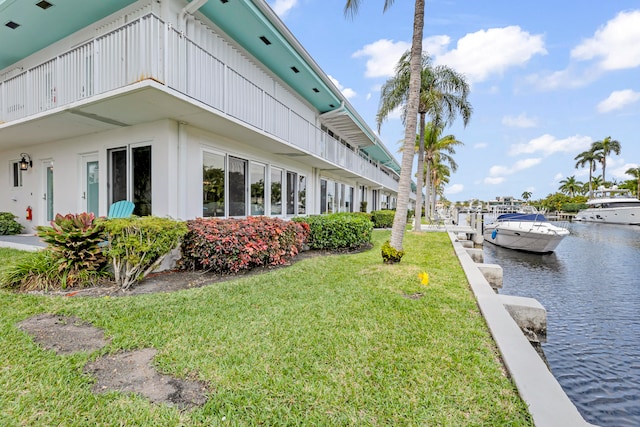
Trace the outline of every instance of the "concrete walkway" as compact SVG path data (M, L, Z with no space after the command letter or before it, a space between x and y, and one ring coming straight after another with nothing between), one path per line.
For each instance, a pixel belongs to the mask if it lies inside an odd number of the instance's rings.
M30 251L34 251L39 250L47 246L39 237L34 234L20 234L18 235L0 235L0 247L4 247L22 250Z
M506 367L522 398L527 404L536 426L551 427L594 426L585 421L549 369L525 336L508 311L503 300L490 285L476 262L474 262L469 252L456 233L448 233L482 314L497 345Z

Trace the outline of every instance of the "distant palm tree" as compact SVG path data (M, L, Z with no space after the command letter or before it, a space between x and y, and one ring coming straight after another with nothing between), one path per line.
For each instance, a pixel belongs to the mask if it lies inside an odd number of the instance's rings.
M600 175L593 177L592 182L593 180L593 188L597 189L603 186L604 185L604 181L601 175Z
M558 188L562 192L569 195L570 197L574 197L575 193L580 191L580 187L584 185L582 182L576 180L575 176L571 176L558 182L562 185Z
M450 134L443 137L440 136L443 130L442 126L435 126L432 122L426 123L424 136L425 142L425 172L427 187L425 202L425 216L431 217L435 208L435 182L432 180L433 176L430 170L439 163L444 164L449 166L452 172L456 172L458 167L452 155L455 154L455 146L464 145L462 141L457 140L455 136ZM434 196L430 197L432 193Z
M418 143L416 147L418 155L418 171L423 170L426 116L429 115L434 123L452 124L459 113L466 127L472 112L471 106L467 99L469 92L469 85L463 76L447 66L432 66L430 58L426 55L422 55L421 85L418 111L419 117L419 128ZM407 111L407 105L406 101L408 97L410 76L410 59L411 51L406 51L400 59L396 67L396 74L385 82L381 89L379 110L376 116L378 131L391 112L397 108L402 106L402 120L406 123ZM418 174L417 183L416 206L422 206L423 176ZM421 216L421 209L416 209L414 230L420 230ZM427 189L431 188L427 183Z
M411 188L411 177L413 165L415 138L417 127L417 121L420 91L422 46L424 23L425 0L415 0L410 67L410 76L404 139L400 178L398 188L398 196L395 215L390 238L390 246L400 252L403 248L403 239L406 226L410 192ZM357 14L361 0L346 0L345 13L353 15ZM394 0L384 0L384 11L393 4Z
M602 165L602 179L606 186L606 177L605 173L606 169L606 159L611 153L615 153L616 155L620 155L621 149L620 143L616 140L612 140L610 135L602 140L594 142L591 149L595 152L601 153L602 156L600 161Z
M526 202L528 203L532 195L532 192L526 191L524 191L521 196L525 201Z
M592 181L592 174L596 169L596 164L602 161L602 152L595 150L595 142L589 150L583 152L577 155L573 160L577 160L575 168L583 167L587 164L589 164L589 180L588 184L589 198L592 198L593 194Z
M636 190L636 195L640 200L640 167L636 167L634 168L630 168L625 171L625 173L632 176L636 178L636 185L637 183Z

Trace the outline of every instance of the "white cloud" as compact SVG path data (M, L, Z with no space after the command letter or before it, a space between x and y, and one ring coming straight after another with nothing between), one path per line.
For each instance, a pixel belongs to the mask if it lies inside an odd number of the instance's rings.
M357 94L354 90L350 88L346 88L336 79L330 75L328 77L347 99L350 99L356 96Z
M637 102L640 98L640 92L636 92L630 89L615 91L610 94L608 98L600 102L597 107L598 112L604 113L616 110L621 109L630 104Z
M492 166L489 170L489 176L484 179L484 183L493 185L503 183L508 175L511 175L517 172L528 169L541 163L542 158L530 158L517 161L511 166L498 165Z
M580 152L588 149L592 141L590 137L577 135L562 139L558 139L551 135L545 134L532 140L525 144L515 144L510 147L509 155L528 154L539 152L543 153L544 156L548 156L557 152Z
M530 168L542 162L542 158L530 158L517 161L510 167L499 165L490 167L489 173L490 177L499 177L512 174L516 172Z
M474 149L483 149L487 147L489 145L486 143L478 143L473 146Z
M565 177L564 176L562 173L556 173L556 175L554 177L554 182L558 182Z
M502 120L502 124L509 127L526 128L536 127L537 123L536 119L528 117L525 113L521 113L520 115L516 116L504 116Z
M396 42L386 39L382 39L365 46L351 55L355 58L364 57L368 58L366 62L366 69L365 76L370 78L385 77L385 78L395 76L395 68L401 56L412 47L410 43L400 41Z
M640 10L633 11L621 12L614 18L596 31L593 37L585 40L571 51L571 58L581 61L599 60L598 65L603 70L613 70L633 68L640 66Z
M435 63L449 66L466 75L471 82L483 81L495 74L501 75L508 69L515 66L523 66L536 54L547 54L542 35L534 35L522 30L518 25L501 28L493 28L472 33L466 35L458 41L455 49L436 56ZM445 46L435 44L441 52ZM446 39L439 39L439 43L444 43Z
M445 188L445 193L448 195L452 195L460 193L465 190L464 189L464 185L460 184L454 184Z
M531 84L542 90L549 90L573 88L577 88L582 87L596 80L602 74L601 71L595 68L590 68L578 71L571 66L566 69L553 72L543 72L531 75L527 77L527 81Z
M493 185L495 185L503 183L505 180L505 178L503 177L486 177L483 181L483 183Z
M607 179L609 179L609 173L611 173L613 177L617 178L618 180L623 181L635 179L634 177L626 173L626 171L632 168L637 168L640 166L635 163L625 163L624 161L619 165L614 165L610 172L609 165L609 160L607 166Z
M428 54L432 58L446 53L446 48L450 43L451 40L449 36L445 35L438 35L432 36L423 39L423 51Z
M282 18L290 10L297 5L298 0L277 0L270 2L271 7L278 16Z

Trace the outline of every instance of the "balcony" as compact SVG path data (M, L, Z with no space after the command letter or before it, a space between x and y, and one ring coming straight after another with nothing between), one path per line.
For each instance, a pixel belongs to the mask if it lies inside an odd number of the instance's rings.
M4 77L0 75L0 131L10 125L35 119L41 120L39 127L43 138L47 136L46 117L56 114L74 114L76 119L81 118L99 120L104 127L132 124L126 120L137 115L147 120L154 119L151 109L164 107L163 116L180 120L175 111L194 110L191 117L200 117L201 122L217 122L211 115L227 119L271 137L271 147L286 155L307 157L309 164L317 165L319 159L324 161L322 168L346 172L347 175L365 178L375 184L397 191L398 183L390 173L360 152L353 151L303 117L272 94L265 91L240 71L240 66L233 68L208 50L189 39L153 14L148 14L110 32L87 42L27 70L10 70ZM109 100L111 109L122 112L118 119L102 114L107 108L96 103ZM140 108L133 102L143 102L150 107L148 112L132 111ZM203 107L195 112L193 103ZM94 108L79 108L93 103ZM123 111L129 111L131 116L124 116ZM115 103L117 96L121 98L120 104ZM157 89L149 94L148 87ZM221 38L213 41L221 44ZM202 115L202 109L210 113Z

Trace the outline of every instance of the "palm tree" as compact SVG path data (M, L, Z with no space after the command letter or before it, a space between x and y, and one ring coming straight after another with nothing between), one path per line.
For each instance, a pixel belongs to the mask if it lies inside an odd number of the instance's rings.
M445 66L432 67L430 58L426 55L422 55L422 63L420 95L418 112L419 116L419 134L417 139L418 171L423 170L425 125L427 113L437 123L451 124L459 113L462 117L465 127L473 111L467 99L469 92L469 85L465 80L464 76ZM403 54L396 67L396 75L386 81L381 90L380 104L376 119L379 133L382 124L391 112L401 105L403 109L402 116L403 122L406 122L407 112L407 105L406 101L408 96L410 75L410 58L411 52L407 51ZM418 173L417 180L416 206L422 206L422 175ZM417 209L416 213L414 229L420 231L421 215L421 209Z
M409 90L407 102L407 113L405 123L405 132L396 210L390 241L390 246L400 252L403 248L403 238L406 225L410 191L411 191L411 176L414 154L414 143L417 127L417 120L420 89L422 44L424 21L425 0L415 0L415 5L411 53ZM361 0L346 0L345 13L354 16L357 12ZM393 4L394 0L385 0L384 11Z
M570 197L574 197L575 193L580 191L580 187L584 186L582 182L576 180L575 176L571 176L558 182L562 185L558 188L562 192L569 195Z
M630 168L625 171L625 173L632 176L636 178L637 182L635 183L637 184L636 189L636 194L639 199L640 199L640 167L636 167L634 168Z
M521 196L525 201L526 202L528 203L532 195L532 192L528 191L524 191Z
M593 188L597 189L598 188L604 185L604 181L601 175L600 175L593 177Z
M575 168L583 167L587 164L589 164L589 182L588 184L589 198L593 198L592 177L592 173L595 172L597 163L602 162L602 152L598 151L595 147L595 142L589 150L583 152L577 155L574 159L576 161Z
M432 166L431 175L431 181L433 184L433 194L438 196L443 197L444 189L445 184L449 183L451 168L445 164L441 163L440 159ZM434 198L434 205L435 203L435 196ZM435 211L435 205L434 208Z
M425 126L425 174L427 178L427 189L425 201L425 216L430 216L435 209L435 184L431 170L439 163L448 164L452 172L456 172L458 166L452 156L455 152L455 147L464 143L456 139L454 135L447 135L443 137L440 136L443 130L442 126L437 126L430 122ZM432 199L429 194L434 194Z
M592 150L601 153L602 157L600 161L601 161L602 165L602 178L604 183L606 184L606 178L605 174L606 166L606 159L611 153L615 153L616 155L620 155L621 149L620 143L616 140L612 140L610 135L602 140L594 142L592 146Z

